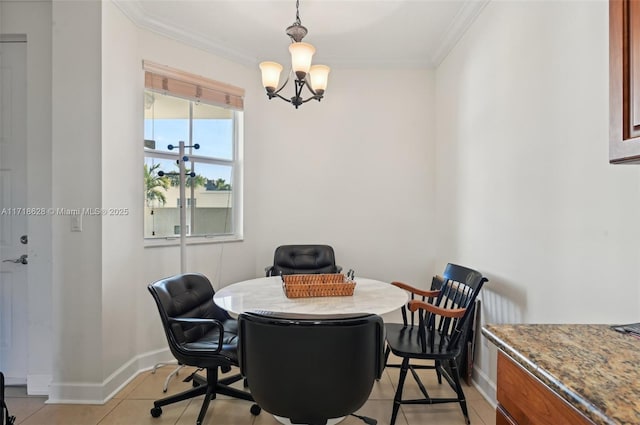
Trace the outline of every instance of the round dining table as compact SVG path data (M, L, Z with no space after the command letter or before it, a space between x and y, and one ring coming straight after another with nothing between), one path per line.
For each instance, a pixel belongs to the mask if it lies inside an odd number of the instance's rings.
M288 298L284 293L282 278L277 276L252 279L232 284L217 291L214 296L214 303L236 316L244 312L255 311L268 311L288 313L313 314L328 314L371 313L381 315L398 309L408 301L408 297L405 291L388 283L372 279L355 277L356 284L352 296L341 296L294 298Z
M285 294L282 278L278 276L251 279L232 284L217 291L214 295L214 302L232 315L237 317L241 313L253 311L268 311L286 313L313 314L328 314L370 313L380 315L394 311L408 302L408 296L405 291L389 283L371 279L358 277L354 279L356 283L352 296L311 297L305 298L288 298ZM328 419L327 425L335 425L342 421L345 417ZM282 424L291 425L289 419L274 415L275 419Z

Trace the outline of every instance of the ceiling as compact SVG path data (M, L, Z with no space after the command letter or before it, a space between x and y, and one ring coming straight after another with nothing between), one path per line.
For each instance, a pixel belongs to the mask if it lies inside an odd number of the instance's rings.
M313 62L336 67L370 68L429 67L437 66L464 33L489 0L301 0L299 12L302 23L310 31L303 41L313 44L317 50ZM289 62L287 47L290 41L284 30L295 21L296 0L114 0L116 5L139 27L153 31L232 60L252 66L264 60L272 60L285 64Z

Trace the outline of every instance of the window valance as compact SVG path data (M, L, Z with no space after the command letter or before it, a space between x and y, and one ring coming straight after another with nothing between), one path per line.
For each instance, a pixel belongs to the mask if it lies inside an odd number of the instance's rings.
M145 72L145 88L157 91L163 91L188 99L202 102L236 110L243 110L243 105L244 89L210 79L166 66L143 60L143 68Z

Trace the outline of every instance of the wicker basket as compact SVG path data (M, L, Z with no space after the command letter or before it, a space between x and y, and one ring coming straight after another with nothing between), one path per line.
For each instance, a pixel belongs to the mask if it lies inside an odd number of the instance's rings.
M346 281L344 274L297 274L295 275L287 275L283 276L283 288L285 295L289 298L322 297L341 296L352 296L356 283L353 281Z

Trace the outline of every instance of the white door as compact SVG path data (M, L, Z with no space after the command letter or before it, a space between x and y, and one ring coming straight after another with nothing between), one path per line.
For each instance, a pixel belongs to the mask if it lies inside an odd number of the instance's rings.
M30 211L26 209L26 46L26 39L21 42L15 42L16 36L3 37L0 33L0 370L5 374L6 384L26 384L28 348L27 280L27 217Z

